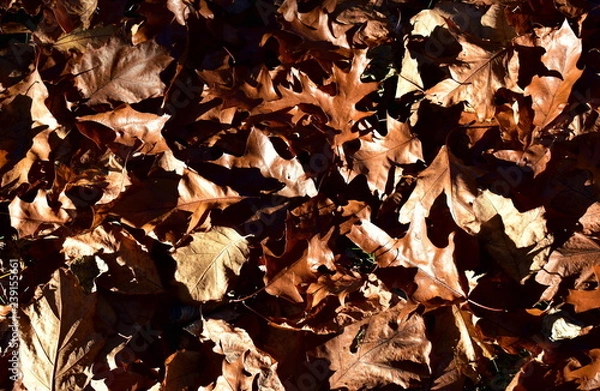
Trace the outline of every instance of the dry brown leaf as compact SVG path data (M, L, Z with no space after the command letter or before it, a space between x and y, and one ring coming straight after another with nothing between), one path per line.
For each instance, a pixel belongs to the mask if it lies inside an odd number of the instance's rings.
M75 76L75 85L88 105L128 103L136 103L144 99L162 96L166 88L160 77L160 72L164 70L173 59L169 56L164 48L153 41L148 41L134 46L121 39L113 38L103 46L86 51L83 55L73 58L66 70Z
M52 233L63 227L73 219L69 211L73 212L76 208L72 203L70 199L65 196L60 197L58 205L51 206L48 201L48 192L43 189L39 189L34 199L30 202L25 201L16 196L11 202L8 207L12 227L16 229L20 238L42 236Z
M373 112L357 110L356 105L369 94L377 90L379 83L372 82L362 83L361 78L370 61L366 55L366 50L355 50L349 71L346 72L333 63L331 72L332 76L323 83L328 85L328 91L312 81L308 75L292 68L292 76L298 80L302 87L302 92L297 92L293 88L277 87L282 96L280 100L269 102L260 107L262 111L273 112L297 106L301 104L309 104L323 111L327 117L325 127L321 125L322 131L326 132L328 127L334 131L333 141L334 145L341 145L347 141L358 138L359 133L355 131L355 126L359 121L372 115Z
M23 385L29 390L82 390L89 383L91 375L91 366L104 343L104 338L95 330L96 295L85 295L76 277L62 269L57 269L50 282L41 288L35 301L31 304L23 308L20 318L20 356Z
M164 391L180 391L189 387L197 389L201 379L200 371L203 365L203 357L200 352L190 351L180 351L174 353L165 360L165 365L166 371L161 390Z
M68 53L73 50L83 54L89 48L102 46L104 44L117 33L116 27L112 25L107 26L100 26L89 29L76 29L66 34L61 35L53 44L53 47L63 52Z
M384 137L375 132L369 137L360 138L361 144L359 149L352 154L344 153L348 162L348 167L342 171L348 183L361 173L367 177L367 182L371 191L376 193L381 197L391 192L396 186L402 176L403 170L399 165L416 163L420 160L424 160L421 148L421 143L411 131L408 124L394 119L388 115L387 120L388 133Z
M114 292L125 294L158 294L163 292L158 272L147 248L141 244L129 233L121 227L114 225L98 226L93 232L66 238L63 244L63 251L68 260L74 261L81 257L90 256L98 257L105 261L108 266L107 274L100 283L100 285Z
M414 311L415 306L401 301L393 307L363 321L345 327L343 333L326 342L315 350L315 356L330 362L330 368L333 372L329 380L330 389L344 388L351 390L375 389L384 386L393 385L406 389L415 387L430 375L429 358L431 345L425 333L425 325L421 316Z
M218 378L214 389L219 390L231 389L243 391L259 390L274 391L283 391L284 388L277 374L277 362L269 355L256 347L251 337L244 329L233 327L223 320L219 319L204 319L201 341L212 341L215 345L212 351L223 356L222 375Z
M566 299L566 302L572 304L574 307L576 312L583 312L598 308L600 308L600 290L597 286L595 289L589 290L569 290L569 294ZM597 283L600 283L600 265L595 265L593 268Z
M592 391L600 388L600 349L592 349L585 354L589 357L590 362L586 365L580 365L580 367L576 369L568 368L570 367L565 368L565 372L564 376L567 381L575 381L578 385L578 390L587 391Z
M573 86L583 72L577 65L582 49L581 39L577 37L566 19L560 29L541 28L536 31L537 36L533 40L533 45L544 48L545 52L540 59L551 75L534 75L531 82L525 89L525 96L531 96L534 113L533 124L542 129L549 125L563 110L567 105Z
M414 278L418 289L411 295L415 300L425 303L434 299L442 298L444 300L452 301L466 297L457 268L454 262L454 232L449 235L447 247L437 248L428 237L424 211L420 205L413 212L411 224L408 231L402 239L393 239L384 231L371 222L363 220L352 226L347 236L365 252L374 255L379 266L385 268L391 267L416 268L417 272Z
M427 95L435 102L447 107L466 101L470 107L476 112L480 121L493 119L495 112L494 96L498 90L505 89L519 91L520 89L517 84L519 63L518 58L510 47L506 47L462 33L457 27L448 22L452 34L463 48L456 58L448 67L451 78L446 79L427 90Z
M551 300L555 295L564 279L578 276L575 285L576 287L585 281L593 277L593 271L598 263L600 252L600 245L591 237L578 233L574 233L563 245L552 252L548 259L548 263L535 276L536 281L548 287L542 296L542 300Z
M153 155L163 152L169 149L161 133L162 128L169 118L168 115L159 116L154 114L140 112L133 109L128 104L124 104L111 111L92 115L82 116L78 118L77 126L80 131L95 142L101 148L117 144L132 148L127 152L135 154L139 153Z
M268 248L264 247L264 257L266 266L265 285L265 290L271 295L283 297L294 302L301 303L305 301L304 297L309 285L317 281L320 274L319 267L324 267L329 270L335 270L334 259L334 255L327 242L330 237L332 232L322 237L315 235L307 242L301 242L296 245L289 245L284 254L279 257L271 253Z
M98 5L98 0L55 0L51 8L60 27L68 34L76 28L81 27L85 29L89 28L92 19Z
M233 155L225 154L218 159L211 162L231 169L238 168L236 169L259 170L263 177L269 179L274 179L285 186L274 193L285 197L294 197L315 196L317 192L313 180L307 176L301 164L297 158L289 159L285 159L280 156L269 139L264 133L257 129L253 129L248 136L245 153L240 157ZM248 170L248 175L252 172Z
M222 300L240 274L241 267L248 261L249 250L247 238L238 234L234 229L226 227L218 227L214 226L207 232L199 232L191 234L191 241L182 246L176 248L172 255L177 263L175 274L175 280L181 301L188 301L192 300L204 302L212 300Z
M417 185L404 205L401 210L399 220L405 224L412 221L412 212L420 205L426 211L430 210L436 200L441 194L445 194L447 203L451 213L457 225L472 234L478 232L478 223L473 211L473 205L478 193L477 186L475 179L478 175L477 171L471 167L465 165L444 145L434 160L425 170L420 173L417 179Z

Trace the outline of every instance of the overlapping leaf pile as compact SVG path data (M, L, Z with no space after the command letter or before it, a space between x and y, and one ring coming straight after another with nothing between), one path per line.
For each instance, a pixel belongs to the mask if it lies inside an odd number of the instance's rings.
M14 387L29 390L281 390L285 389L600 390L600 266L599 185L600 9L597 2L561 0L453 2L385 1L285 1L279 3L214 0L67 1L37 2L3 1L0 77L0 162L3 248L2 261L17 257L21 261L19 329L22 378ZM6 349L11 330L9 317L2 320L4 366L13 352Z

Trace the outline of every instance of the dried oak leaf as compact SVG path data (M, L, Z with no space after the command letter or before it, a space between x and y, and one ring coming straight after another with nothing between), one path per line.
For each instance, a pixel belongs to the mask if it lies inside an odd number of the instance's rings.
M242 328L233 327L221 319L204 319L200 341L212 341L215 345L212 351L223 356L222 375L217 379L213 388L203 388L218 390L232 389L237 390L254 390L281 391L285 390L277 374L277 362L269 355L256 347L250 335Z
M535 280L539 283L548 287L543 294L541 299L546 300L551 300L558 291L561 284L566 279L570 277L577 277L575 284L576 287L593 277L594 268L597 267L600 254L600 244L595 240L592 237L576 232L563 245L556 249L551 253L547 263L536 275Z
M542 269L546 265L553 241L553 237L547 227L545 215L545 208L541 206L520 212L510 198L506 198L488 190L483 190L473 204L474 215L479 225L478 238L483 241L484 246L491 256L504 270L510 276L518 281L523 281Z
M159 116L154 114L136 111L127 104L123 104L114 110L97 114L78 117L77 126L81 133L93 140L100 148L116 144L122 145L130 148L128 152L154 155L170 149L161 133L162 128L169 118L168 115Z
M462 390L466 379L470 378L477 383L479 376L478 365L483 354L488 354L490 359L494 355L488 351L478 337L473 321L474 316L469 312L462 310L456 305L439 308L427 314L432 326L428 328L428 334L432 343L431 366L435 384L432 390Z
M265 178L270 179L274 179L285 186L274 193L286 197L303 197L307 196L312 197L316 195L317 191L313 180L307 176L299 160L295 157L291 159L285 159L281 157L267 136L261 131L257 129L253 129L248 136L245 153L240 157L228 154L224 154L218 159L211 162L231 169L235 168L259 170L261 175Z
M407 389L420 386L430 373L429 362L429 355L431 351L431 344L426 334L423 318L415 312L416 306L405 302L400 302L393 307L367 319L345 327L343 333L326 342L315 349L314 356L330 361L330 370L334 371L329 380L330 389L344 388L350 391L370 389L393 385Z
M264 259L266 267L265 282L265 290L272 295L285 298L293 302L302 303L307 290L310 284L316 282L321 274L319 268L324 267L330 270L335 270L334 255L327 242L331 236L332 230L323 237L316 235L308 241L297 242L292 245L289 240L284 254L277 256L264 245Z
M582 51L582 40L575 35L566 19L559 30L547 27L536 29L536 37L523 37L523 41L518 42L524 46L542 47L546 52L541 56L541 61L550 74L533 76L531 82L525 89L525 96L531 96L534 113L533 124L540 129L545 128L561 113L568 103L573 86L584 71L576 66Z
M366 50L354 50L350 69L346 72L333 63L331 76L323 82L323 87L317 84L306 74L295 69L291 70L293 77L297 79L302 87L302 91L298 92L292 87L277 86L282 98L278 100L265 103L259 108L264 112L272 112L295 107L299 105L311 105L323 111L327 117L324 126L320 126L321 131L327 132L327 126L334 131L333 141L334 145L341 145L347 141L358 138L359 134L354 128L357 122L372 115L372 111L359 111L355 105L371 93L377 90L379 83L373 82L362 83L361 78L370 61L367 57ZM318 128L320 124L316 124Z
M472 234L477 233L479 229L476 216L474 214L472 206L476 199L478 191L475 178L479 176L476 170L463 164L446 146L442 146L433 162L417 176L417 185L401 210L399 219L401 223L406 224L413 220L412 214L418 205L422 206L425 211L429 211L440 194L445 194L451 214L457 225Z
M451 77L444 80L432 87L426 92L432 101L447 107L463 102L467 102L477 114L480 121L492 119L495 112L494 98L497 91L502 88L510 90L520 90L517 84L519 60L510 46L508 47L490 41L486 41L461 31L452 21L446 20L450 32L462 48L454 61L447 66Z
M418 269L413 279L417 285L416 291L411 295L414 300L425 303L436 298L451 301L466 297L466 293L461 285L461 279L454 260L454 232L449 235L447 247L437 248L428 237L425 216L426 211L420 206L416 206L413 211L411 224L405 236L400 239L394 239L379 227L367 220L362 220L352 225L347 237L359 246L363 251L376 257L377 264L383 268L398 267Z
M318 42L320 41L330 43L335 45L328 50L334 50L338 48L350 49L350 45L346 33L352 26L343 25L334 21L331 15L336 8L337 4L335 0L327 0L317 5L311 10L307 12L300 12L297 0L285 1L278 10L286 24L284 24L284 28L295 34L299 35L306 40Z
M33 303L23 308L20 317L20 357L23 385L29 390L83 390L91 378L91 366L104 343L104 338L95 330L96 294L86 295L78 283L77 278L67 271L58 268L49 282L38 290L36 299Z
M241 269L248 259L249 249L246 237L239 235L233 228L213 226L208 232L199 232L191 234L191 241L175 249L172 255L177 264L174 278L177 284L179 297L185 301L193 300L203 302L214 300L222 300L240 274Z
M63 244L63 251L67 259L73 261L86 256L93 256L98 257L104 261L108 267L107 275L101 276L99 284L111 291L126 294L158 294L163 292L158 272L147 248L141 244L129 233L121 227L115 225L97 226L94 231L66 238Z
M569 290L569 294L566 299L566 302L574 305L575 311L576 313L588 311L593 309L600 308L600 290L597 286L594 290ZM600 265L595 265L593 268L597 283L600 283Z
M162 96L166 88L159 75L169 64L173 59L162 46L153 41L148 41L135 46L120 38L112 38L105 45L87 51L83 54L72 59L68 65L66 71L75 76L74 83L88 105L127 103L136 103L145 99Z
M362 174L366 176L369 187L372 192L377 192L380 197L391 192L395 188L401 177L403 170L400 166L404 164L413 164L424 159L422 153L421 142L410 130L408 123L398 121L387 115L387 135L382 136L375 132L366 137L360 137L360 148L354 153L344 153L348 162L348 167L342 170L348 183L358 175Z

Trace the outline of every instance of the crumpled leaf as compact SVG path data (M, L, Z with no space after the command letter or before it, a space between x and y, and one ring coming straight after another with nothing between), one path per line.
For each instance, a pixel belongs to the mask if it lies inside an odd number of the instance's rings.
M163 94L166 87L160 78L160 72L165 69L172 59L163 47L153 41L148 41L135 46L129 45L121 39L113 38L103 46L89 50L70 61L67 71L75 75L75 85L85 100L86 105L129 103L136 103L148 98L157 97Z
M374 389L392 384L407 389L415 387L430 374L429 361L431 345L425 333L425 325L422 317L414 311L416 307L410 303L400 302L393 307L363 321L345 327L343 333L333 338L317 348L314 352L315 356L329 361L333 373L329 379L330 388L335 389L343 387L350 390Z
M199 232L191 234L191 242L176 248L172 255L178 264L175 273L175 281L179 284L178 289L180 298L185 301L194 300L204 302L212 300L222 300L240 274L241 267L248 261L249 250L247 238L240 235L232 228L215 226L207 232Z
M20 360L23 364L20 369L23 374L22 384L29 390L84 389L91 377L90 367L104 343L104 339L95 329L96 294L86 295L73 274L58 268L50 282L40 289L34 302L23 308L20 317Z
M223 356L222 375L218 378L214 389L219 390L223 389L246 390L258 390L281 391L285 389L277 374L277 364L273 358L266 353L256 347L251 337L244 329L231 326L223 319L204 319L201 340L206 341L212 341L215 345L212 351Z

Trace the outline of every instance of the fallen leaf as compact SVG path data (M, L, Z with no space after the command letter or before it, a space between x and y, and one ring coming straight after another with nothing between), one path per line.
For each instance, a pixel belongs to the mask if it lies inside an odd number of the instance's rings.
M201 341L212 341L215 345L212 351L223 356L222 374L217 380L215 389L254 390L283 391L284 388L277 374L277 364L271 356L256 347L251 337L244 329L230 326L226 321L219 319L204 319Z
M73 73L75 85L83 97L87 105L108 104L112 106L119 103L136 103L148 98L161 96L164 92L166 87L160 78L160 72L166 68L172 60L163 47L153 41L149 41L133 46L118 38L113 38L104 45L87 51L83 54L71 60L67 68L68 73Z
M264 256L266 269L265 280L265 290L272 295L285 298L294 302L301 303L305 301L304 297L310 284L316 282L321 274L319 268L323 267L329 270L334 270L334 255L327 242L331 235L331 231L323 237L315 235L307 243L303 241L296 245L290 244L283 255L277 256L271 253L268 248L264 248Z
M65 196L61 197L59 204L51 206L48 202L48 195L46 190L38 190L34 199L30 202L25 201L16 196L11 202L8 207L11 222L11 226L17 230L20 238L48 235L64 227L73 219L69 211L75 211L75 207L69 199Z
M585 353L589 359L589 363L585 365L580 365L580 367L576 369L570 368L569 367L565 368L565 379L568 381L575 381L578 385L577 389L580 390L590 391L598 389L600 386L600 349L592 349Z
M259 130L253 129L248 136L245 153L240 157L228 154L224 154L218 159L211 162L232 169L243 169L247 170L247 175L251 175L253 171L258 170L263 178L269 179L273 179L284 186L273 193L285 197L294 197L315 196L317 192L313 180L307 176L302 166L297 158L285 159L280 156L267 136Z
M427 90L427 94L433 101L446 107L465 102L476 112L480 121L492 119L495 113L494 96L498 90L503 89L519 91L517 83L519 62L518 58L511 47L506 47L468 35L460 31L452 22L448 22L449 30L452 35L462 47L461 51L448 67L450 77L444 80Z
M40 289L34 302L22 309L19 322L21 342L19 350L23 384L28 390L33 390L84 389L91 379L91 366L104 343L104 338L95 330L96 294L86 295L73 274L58 268L50 282Z
M348 167L342 171L348 182L352 181L356 176L361 174L366 176L370 190L382 197L393 190L402 176L403 170L401 165L417 163L424 160L421 149L421 143L411 131L408 124L395 120L388 115L386 120L388 133L384 137L374 132L370 138L360 138L360 148L354 153L344 153L348 163Z
M191 234L191 241L184 245L177 247L172 255L177 263L175 274L175 279L180 298L184 301L193 300L203 302L214 300L223 300L225 295L232 287L234 282L238 279L242 267L248 260L249 249L247 239L237 233L234 229L226 227L213 227L207 232L199 232Z
M83 257L97 257L105 261L108 267L106 274L100 278L99 284L109 290L115 292L137 295L142 294L158 294L163 292L159 275L153 260L145 247L135 240L133 236L123 229L114 225L98 226L93 232L66 238L63 244L63 251L68 260L76 260Z
M566 302L573 305L577 313L582 312L588 311L593 309L600 308L600 289L596 288L592 290L569 290L569 293L566 299ZM597 281L596 282L600 283L600 265L595 265L593 268L595 276Z
M330 389L345 388L349 390L375 389L383 386L393 385L407 389L414 387L430 375L429 357L431 345L425 333L425 324L422 318L410 304L400 302L393 307L361 322L345 327L343 333L329 340L314 351L316 357L330 362L330 370L334 372L329 379Z
M95 141L97 145L101 148L107 145L117 144L132 148L129 152L154 155L165 151L169 149L161 133L163 127L169 118L168 115L159 116L152 114L139 112L131 108L128 104L124 104L111 111L97 114L78 117L77 127L85 135Z
M545 48L545 52L540 59L549 72L549 75L534 75L531 82L525 89L525 96L531 96L534 113L533 124L540 129L544 129L561 113L568 103L573 86L582 74L582 70L576 66L582 51L581 40L575 34L566 19L560 29L542 28L536 31L537 35L534 39L534 45Z

